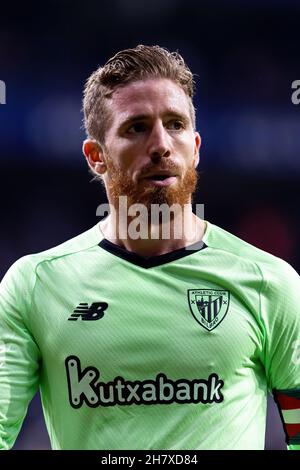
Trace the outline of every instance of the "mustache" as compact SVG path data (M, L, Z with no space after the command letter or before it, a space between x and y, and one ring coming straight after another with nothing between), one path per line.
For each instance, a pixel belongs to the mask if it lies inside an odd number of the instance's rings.
M146 165L140 170L139 174L139 178L143 178L145 176L149 173L155 173L155 171L171 171L175 173L181 173L181 167L172 161L161 161L159 164L155 165L152 164L154 163L150 163Z

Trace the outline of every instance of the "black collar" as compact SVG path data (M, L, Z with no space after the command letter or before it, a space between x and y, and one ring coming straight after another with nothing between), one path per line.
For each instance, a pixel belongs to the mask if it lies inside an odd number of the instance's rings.
M131 252L113 243L106 239L103 239L99 244L100 247L105 250L116 256L125 260L131 263L146 269L164 264L190 255L203 249L207 247L203 242L197 242L193 244L183 248L167 253L160 255L149 257L144 257L133 252Z

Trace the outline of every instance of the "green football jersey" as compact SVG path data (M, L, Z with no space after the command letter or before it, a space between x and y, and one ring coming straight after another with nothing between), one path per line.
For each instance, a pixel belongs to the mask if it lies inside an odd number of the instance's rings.
M53 449L186 449L264 449L267 392L275 390L284 391L288 426L294 426L291 443L300 443L300 428L296 421L300 410L300 353L299 276L287 263L250 245L213 224L208 223L203 242L159 256L144 258L115 245L104 238L98 224L87 232L50 250L21 258L8 271L1 284L0 307L0 448L7 449L12 447L25 416L28 404L39 387L47 427Z

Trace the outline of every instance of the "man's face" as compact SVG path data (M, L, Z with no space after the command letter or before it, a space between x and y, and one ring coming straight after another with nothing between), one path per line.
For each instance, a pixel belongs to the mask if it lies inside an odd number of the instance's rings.
M194 132L190 112L190 105L189 100L182 88L170 79L150 79L137 81L116 89L107 104L112 117L111 125L105 134L105 146L103 154L107 169L104 178L109 200L116 206L120 194L128 197L128 204L143 203L149 208L151 204L176 203L183 205L189 202L196 186L197 176L195 168L198 162L198 153L200 145L200 138L198 133Z

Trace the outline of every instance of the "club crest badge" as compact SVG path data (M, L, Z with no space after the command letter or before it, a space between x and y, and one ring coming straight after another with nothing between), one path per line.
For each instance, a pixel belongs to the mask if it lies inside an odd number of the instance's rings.
M217 327L222 321L226 315L229 307L230 296L230 292L227 290L199 289L188 289L188 301L191 312L197 322L208 331L210 331Z

